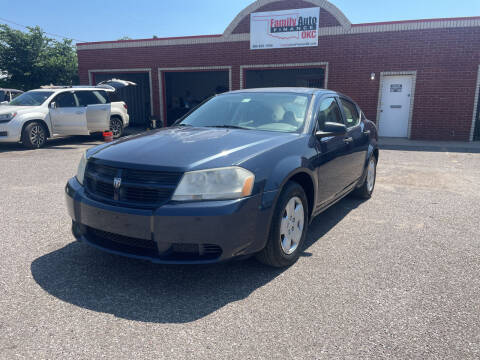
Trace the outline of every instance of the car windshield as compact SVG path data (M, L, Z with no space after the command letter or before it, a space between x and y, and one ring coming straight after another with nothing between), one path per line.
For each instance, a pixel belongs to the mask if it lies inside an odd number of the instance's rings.
M218 127L248 129L283 132L299 132L303 127L311 97L311 95L292 93L268 93L247 92L243 93L237 93L220 95L213 98L206 102L184 118L177 125L184 126L207 127Z
M23 106L38 106L43 104L53 93L52 91L30 91L25 93L24 93L12 100L8 105Z

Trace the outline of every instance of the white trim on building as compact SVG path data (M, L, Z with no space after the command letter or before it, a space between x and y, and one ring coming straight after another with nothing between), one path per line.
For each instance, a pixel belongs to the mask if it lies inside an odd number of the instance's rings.
M474 139L474 134L478 109L480 98L480 64L479 66L476 87L474 103L474 105L472 123L470 135L470 139L468 140L473 141Z

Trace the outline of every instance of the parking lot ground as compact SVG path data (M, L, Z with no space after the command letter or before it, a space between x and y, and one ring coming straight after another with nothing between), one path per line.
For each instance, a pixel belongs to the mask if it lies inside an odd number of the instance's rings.
M20 147L0 145L0 359L104 358L113 359L151 358L158 359L284 359L440 358L461 359L480 358L480 153L465 152L385 150L381 152L376 189L373 198L367 202L346 198L314 220L309 231L307 245L298 263L287 269L270 269L251 260L206 266L162 266L106 254L74 241L64 203L64 184L75 173L82 151L96 143L92 138L57 139L41 150L24 150Z

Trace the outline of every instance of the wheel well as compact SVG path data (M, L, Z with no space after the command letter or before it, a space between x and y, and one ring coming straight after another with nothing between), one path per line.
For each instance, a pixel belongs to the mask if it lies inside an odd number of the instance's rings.
M116 118L117 119L121 120L123 124L123 120L121 116L117 114L114 115L111 115L110 119Z
M47 137L51 137L50 131L47 125L43 120L38 119L36 120L30 120L25 122L22 127L21 135L23 138L23 132L26 126L31 123L33 122L37 122L41 124L45 129L47 133Z
M303 173L298 173L293 176L289 179L289 181L293 181L299 184L304 190L308 201L309 217L311 216L313 212L313 208L315 200L315 196L314 185L312 180L310 176L306 173L302 172Z

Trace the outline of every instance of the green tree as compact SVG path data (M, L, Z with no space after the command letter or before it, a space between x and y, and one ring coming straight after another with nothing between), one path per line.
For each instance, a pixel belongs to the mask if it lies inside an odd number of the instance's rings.
M54 84L59 85L71 85L78 84L78 65L76 52L71 40L58 41L47 37L43 31L38 27L29 27L28 31L24 32L19 30L13 29L6 25L0 24L0 70L8 72L8 77L0 80L0 87L7 87L18 88L24 90L28 90L40 87L42 85Z

